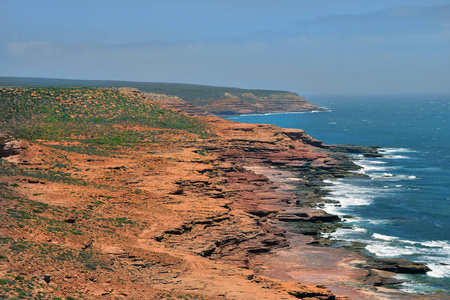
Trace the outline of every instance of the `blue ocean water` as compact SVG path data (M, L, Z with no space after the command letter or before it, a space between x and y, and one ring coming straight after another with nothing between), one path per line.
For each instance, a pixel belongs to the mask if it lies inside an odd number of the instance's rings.
M348 244L358 242L366 244L364 251L377 257L400 257L427 264L431 271L424 275L403 275L398 277L407 281L399 287L406 291L421 293L441 293L450 294L450 96L421 96L345 97L310 97L311 103L330 109L326 112L231 116L226 119L248 123L267 123L289 128L301 128L314 137L328 144L352 144L370 146L380 146L385 155L381 158L368 158L358 157L356 163L364 168L359 172L367 174L368 178L351 178L327 181L330 185L330 195L326 199L337 200L339 204L326 204L325 210L343 216L351 215L346 220L347 226L331 234L331 238L339 240L338 245Z

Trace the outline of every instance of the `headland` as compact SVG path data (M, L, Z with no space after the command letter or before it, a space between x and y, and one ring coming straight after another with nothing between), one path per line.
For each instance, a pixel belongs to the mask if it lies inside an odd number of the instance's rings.
M325 213L317 206L326 194L322 179L357 175L351 171L359 168L342 152L364 152L368 155L377 155L376 148L328 146L297 129L285 129L270 125L244 124L228 121L211 115L195 116L191 106L189 114L174 109L173 100L164 105L164 99L173 99L173 95L153 95L129 88L5 88L1 91L3 132L0 137L1 226L0 237L0 293L6 297L86 299L386 299L445 299L437 295L413 295L385 288L396 283L391 277L397 273L425 273L426 266L403 260L387 260L375 259L354 251L327 247L327 242L319 234L340 226L339 217Z

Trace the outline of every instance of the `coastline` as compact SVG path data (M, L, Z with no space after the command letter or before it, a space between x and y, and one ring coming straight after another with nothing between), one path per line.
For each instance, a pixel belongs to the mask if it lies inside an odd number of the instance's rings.
M448 195L449 162L448 158L448 130L443 130L447 127L448 113L448 96L393 96L379 97L372 96L360 97L317 97L312 99L314 104L331 107L333 112L328 114L281 116L243 117L238 121L246 123L268 123L283 127L301 128L313 136L330 144L353 143L360 145L379 145L386 149L379 149L385 156L377 158L364 157L357 155L356 163L364 168L360 171L370 177L366 178L346 178L328 181L330 194L326 198L331 199L337 203L326 203L324 209L345 219L345 225L334 233L324 235L337 242L333 247L356 247L365 253L379 257L400 257L425 264L432 270L423 275L399 275L397 279L406 281L397 287L407 292L425 294L441 293L449 295L449 252L448 215L449 208Z
M251 209L246 210L253 214L264 216L263 220L276 227L286 231L289 247L276 250L270 254L263 254L256 257L255 267L263 274L279 279L292 280L310 284L324 284L337 294L362 299L376 299L386 297L390 299L444 299L444 296L434 295L416 295L393 289L387 289L382 286L394 286L398 281L392 278L398 273L425 273L428 269L425 265L411 262L392 259L379 259L357 252L344 249L316 246L327 246L327 242L319 237L322 232L330 232L342 225L334 225L341 220L336 216L328 214L317 207L317 203L325 201L321 197L325 195L323 179L365 176L352 172L360 168L351 162L351 157L342 156L341 151L348 153L363 153L368 157L375 157L379 155L376 147L367 147L346 145L328 146L306 135L302 130L279 129L295 141L296 138L308 143L320 153L325 149L337 157L339 162L321 165L323 157L319 154L316 158L306 155L315 165L306 167L298 161L299 157L288 151L281 155L269 154L265 156L260 153L264 151L260 146L256 156L248 145L249 155L239 154L228 155L228 159L232 159L246 165L246 169L267 178L277 186L275 190L285 195L295 190L290 200L285 200L274 216L274 209L266 211L269 205L265 202L258 211L254 202ZM320 265L322 260L323 266L316 269L315 274L311 280L311 266ZM253 125L258 128L270 128L270 125ZM291 265L304 264L304 268L296 268ZM310 257L299 263L299 257ZM237 129L253 132L248 127ZM280 267L281 261L285 261L284 267ZM251 137L248 141L258 142ZM270 154L274 149L266 149ZM254 162L248 167L248 161ZM240 136L241 142L246 140ZM276 156L276 160L268 159Z
M238 114L224 114L218 115L218 116L227 120L229 120L237 122L240 117L254 116L258 116L279 115L294 114L315 113L324 112L328 112L332 111L326 108L321 108L323 109L313 109L305 111L295 111L275 112L258 113Z
M317 239L320 233L334 231L339 218L316 207L326 193L323 179L361 176L350 171L359 169L348 157L297 129L285 129L271 125L237 123L214 117L199 117L212 128L213 136L199 138L193 134L179 138L183 133L171 133L162 145L147 143L134 148L124 148L107 159L91 154L75 154L52 146L71 146L58 141L29 143L9 137L1 147L11 152L2 155L21 172L2 173L2 180L10 193L18 196L4 203L8 227L2 228L2 247L11 246L1 264L10 273L37 281L40 277L50 279L41 289L56 293L71 293L75 287L86 298L131 297L144 299L146 295L159 295L164 299L190 292L212 299L302 299L415 299L445 299L438 295L416 295L383 288L393 273L378 270L406 269L424 272L423 266L404 261L375 260L353 251L319 246L327 244L325 240ZM24 263L37 255L30 250L35 244L79 251L78 257L83 257L87 249L104 263L81 272L71 271L70 266L45 266L37 259L34 265ZM80 181L54 182L44 177L32 178L32 170L49 169L56 166L78 180L86 180L86 184L76 185ZM346 151L367 151L367 155L375 155L374 148L345 146ZM15 224L23 216L33 221ZM60 224L61 228L47 226L45 222ZM51 207L51 214L36 207ZM31 248L18 248L17 243Z

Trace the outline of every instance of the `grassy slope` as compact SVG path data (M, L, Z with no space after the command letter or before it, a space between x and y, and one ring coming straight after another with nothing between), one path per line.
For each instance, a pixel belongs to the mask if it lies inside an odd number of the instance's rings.
M75 145L78 152L89 146L91 152L94 148L100 150L109 150L115 147L136 145L143 142L157 142L164 138L165 132L184 131L200 135L208 135L208 128L198 120L162 107L160 105L139 97L134 94L124 92L117 89L87 88L2 88L0 92L0 124L4 131L9 132L16 137L30 140L67 141Z
M108 201L116 197L130 201L142 202L141 197L153 200L151 194L114 183L105 184L128 167L101 168L102 179L84 180L90 169L79 165L79 161L111 161L115 155L134 147L146 146L168 140L201 137L209 134L207 126L198 120L160 106L134 93L115 89L91 88L2 88L0 92L0 129L17 137L33 141L41 151L36 163L19 165L0 159L0 299L71 299L92 298L92 295L74 292L78 289L66 289L45 283L45 274L59 271L65 274L78 269L73 278L87 282L89 277L98 280L111 280L118 286L122 283L114 280L126 277L129 271L121 264L110 265L114 259L89 248L92 240L99 238L127 243L126 234L140 232L142 225L138 219L131 220L126 211L120 211ZM40 197L49 197L45 192L24 196L29 184L36 186L61 186L73 199L72 207L38 201ZM161 255L150 258L156 269L151 272L170 272L177 270L179 262ZM153 296L162 299L172 299L186 296L150 290ZM144 204L145 210L161 210L157 204ZM147 163L154 168L160 162L156 160ZM112 156L102 160L97 155ZM67 240L75 246L67 248ZM207 299L202 297L192 296L192 299ZM23 189L20 194L15 189ZM29 274L38 274L34 278ZM40 146L46 145L57 149Z
M283 102L283 99L287 97L297 97L297 100L303 101L304 99L293 93L285 91L275 90L251 89L246 89L189 84L169 83L142 82L122 81L94 80L77 80L59 79L37 78L0 77L0 86L36 87L34 86L49 87L131 87L136 88L143 92L176 96L184 100L189 102L193 105L201 107L205 106L212 105L219 99L226 99L235 97L240 100L250 109L255 108L251 105L258 104L264 106L275 99L275 102L279 101ZM289 110L289 106L285 106L285 104L281 104L280 108ZM212 112L217 113L222 113L219 107ZM269 106L266 110L271 111Z
M26 87L35 86L50 87L48 86L61 87L65 87L69 86L78 87L133 87L145 92L177 96L185 100L190 102L196 99L221 98L227 93L239 95L247 93L251 93L259 97L266 97L270 95L288 93L287 91L255 89L244 89L229 87L222 87L192 84L170 83L146 82L119 81L101 80L79 80L57 79L35 78L0 77L0 86L21 86Z

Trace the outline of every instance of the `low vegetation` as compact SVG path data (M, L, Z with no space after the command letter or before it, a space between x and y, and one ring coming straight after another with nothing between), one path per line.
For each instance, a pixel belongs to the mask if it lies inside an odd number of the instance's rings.
M0 126L6 131L19 138L37 141L67 141L69 144L56 146L66 150L84 153L92 153L97 150L99 154L122 147L136 146L142 143L156 143L165 139L165 133L179 131L204 136L210 134L207 126L198 120L172 110L163 108L158 104L132 93L128 93L117 89L89 88L2 88L0 92Z
M129 87L138 89L142 92L162 95L178 97L188 102L201 110L216 114L227 114L260 113L286 111L303 111L316 110L320 108L310 104L307 100L294 93L280 90L247 89L190 84L147 82L115 81L95 80L72 80L62 79L28 78L0 77L0 86L17 86L28 87L32 86L49 87Z
M51 87L65 87L69 86L78 87L131 87L136 88L143 92L169 95L179 97L189 102L196 99L211 99L224 97L225 94L232 94L238 96L252 94L257 97L268 97L272 95L278 95L287 93L289 92L278 90L248 89L191 84L169 83L147 82L115 81L101 80L74 80L60 79L30 78L0 77L0 86L19 86L28 87L32 86Z
M102 253L93 243L128 245L130 236L134 238L142 231L147 222L138 217L139 213L146 210L154 212L160 209L149 192L128 186L121 178L127 179L129 166L108 166L111 160L141 147L144 153L158 148L158 144L175 144L181 141L206 137L211 135L209 127L200 120L163 107L145 97L135 89L95 88L0 88L0 132L31 142L30 156L22 157L19 162L0 159L0 299L94 299L93 291L88 289L95 283L96 289L105 284L124 287L131 281L123 278L139 278L141 273L157 274L161 268L165 273L173 271L172 258L161 258L160 254L150 258L142 257L143 262L135 261L135 254L124 254L120 256ZM158 299L207 299L195 294L171 293L143 287L145 291L137 291L136 296L150 292ZM111 291L107 289L98 291L99 296L106 299ZM147 169L152 170L153 163L149 162Z

